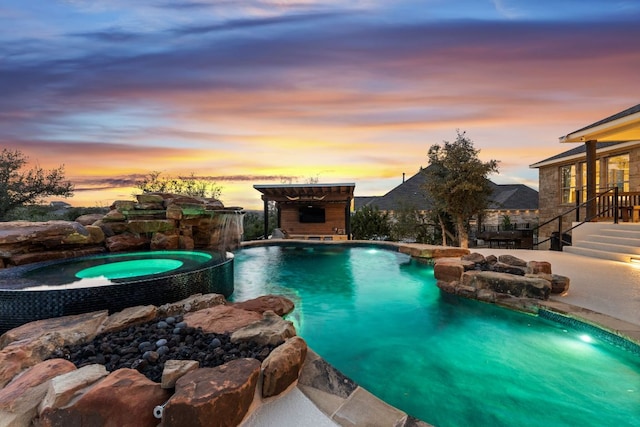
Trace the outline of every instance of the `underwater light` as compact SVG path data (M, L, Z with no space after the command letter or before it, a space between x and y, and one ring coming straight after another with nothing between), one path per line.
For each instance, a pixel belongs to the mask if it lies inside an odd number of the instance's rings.
M586 334L583 334L579 336L580 340L587 343L592 343L593 341L593 340L590 336Z
M377 253L378 251L378 250L374 248L371 248L366 251L366 252L370 254Z

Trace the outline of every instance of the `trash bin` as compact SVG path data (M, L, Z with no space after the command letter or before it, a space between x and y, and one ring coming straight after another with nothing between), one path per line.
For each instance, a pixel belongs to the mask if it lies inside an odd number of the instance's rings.
M562 239L560 239L560 232L552 232L550 243L550 249L556 251L562 251L562 246L571 246L571 235L566 233L562 233Z

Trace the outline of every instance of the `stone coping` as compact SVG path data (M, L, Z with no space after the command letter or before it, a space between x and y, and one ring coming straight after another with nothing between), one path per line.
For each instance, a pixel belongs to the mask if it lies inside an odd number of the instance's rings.
M378 247L384 249L391 250L406 254L416 258L430 259L448 257L458 257L469 254L471 250L462 248L412 243L395 242L387 241L363 240L326 241L295 239L270 239L266 240L258 240L242 242L240 248L250 247L273 246L333 246L356 247Z

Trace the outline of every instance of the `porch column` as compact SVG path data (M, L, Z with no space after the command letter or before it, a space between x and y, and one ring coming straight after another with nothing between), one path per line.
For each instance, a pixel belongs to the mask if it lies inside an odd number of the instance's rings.
M268 218L268 200L267 198L263 198L264 214L264 239L268 239L268 227L269 223Z
M347 202L345 208L345 232L348 237L347 237L350 241L351 239L351 218L350 213L351 203L351 199L347 199Z
M594 198L596 197L596 140L590 140L585 142L586 154L586 198L588 202L586 206L586 219L590 220L596 216L597 210L597 202Z

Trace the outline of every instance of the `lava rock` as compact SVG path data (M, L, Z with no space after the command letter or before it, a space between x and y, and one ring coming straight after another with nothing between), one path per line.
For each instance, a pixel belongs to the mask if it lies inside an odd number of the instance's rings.
M234 359L253 358L263 362L275 347L274 345L259 345L251 341L232 343L229 334L204 333L200 328L188 327L180 315L169 318L131 326L126 329L97 336L93 341L80 345L55 349L49 358L63 358L72 362L77 368L93 363L101 363L110 372L123 368L135 369L154 382L160 382L165 363L170 360L197 360L200 367L216 367ZM175 327L171 327L172 322Z

